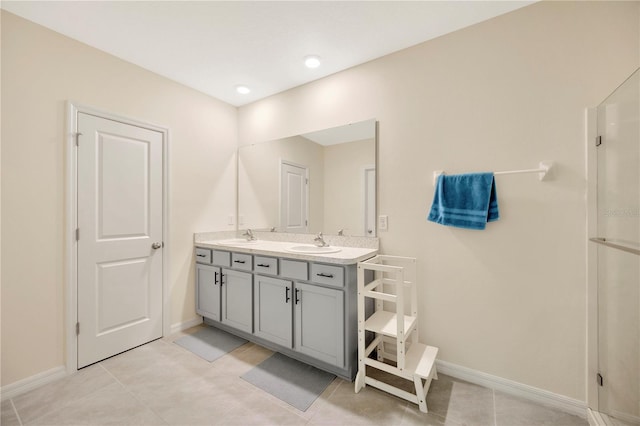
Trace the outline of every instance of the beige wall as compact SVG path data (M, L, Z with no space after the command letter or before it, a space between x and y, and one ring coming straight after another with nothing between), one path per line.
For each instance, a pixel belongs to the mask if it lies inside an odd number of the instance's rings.
M345 235L354 235L367 236L364 230L364 166L375 166L375 138L357 141L326 146L324 150L324 186L325 190L324 201L324 225L322 230L327 234L334 235L342 228Z
M239 108L239 143L271 139L375 117L379 120L379 213L389 215L389 232L380 232L382 252L418 258L421 340L440 347L440 359L585 401L586 308L585 255L586 246L585 163L584 108L596 105L639 66L639 2L541 2L249 105ZM445 227L425 221L433 196L432 171L445 169L449 173L533 168L542 160L554 160L558 166L553 181L540 183L534 174L496 177L502 219L481 232Z
M227 229L226 216L235 212L235 150L237 145L236 108L173 82L3 11L2 16L2 193L2 277L2 386L65 364L64 342L65 282L64 258L65 194L65 101L71 100L105 111L168 127L170 131L170 226L171 262L170 267L171 323L175 324L195 318L193 278L192 240L194 232Z

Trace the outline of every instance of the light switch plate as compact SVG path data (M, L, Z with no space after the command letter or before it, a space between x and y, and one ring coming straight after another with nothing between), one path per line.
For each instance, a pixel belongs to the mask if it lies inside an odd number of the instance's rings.
M386 215L379 215L378 220L378 229L382 231L384 231L388 230L388 216Z
M233 215L229 215L228 218L228 225L234 225L234 217Z

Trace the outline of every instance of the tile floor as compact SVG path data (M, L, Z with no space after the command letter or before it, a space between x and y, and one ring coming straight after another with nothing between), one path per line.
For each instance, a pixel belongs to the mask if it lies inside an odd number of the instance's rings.
M2 402L1 422L2 426L23 425L287 425L474 425L500 426L553 425L557 426L588 425L585 419L440 374L439 379L432 384L427 401L430 413L421 413L415 405L368 387L355 395L352 383L336 378L306 412L302 412L242 380L239 376L272 355L272 351L249 342L211 364L172 342L184 334L180 333L144 345L86 368L71 376Z

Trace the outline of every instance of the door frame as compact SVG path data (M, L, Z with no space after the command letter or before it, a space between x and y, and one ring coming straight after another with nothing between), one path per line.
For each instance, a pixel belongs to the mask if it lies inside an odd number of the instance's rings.
M77 371L77 353L78 341L76 333L77 313L77 250L78 246L75 237L77 225L77 206L78 202L76 137L77 131L78 113L83 113L155 131L162 133L163 159L162 205L163 223L162 278L163 282L162 295L162 336L170 335L170 293L169 289L170 263L170 250L171 246L169 236L170 211L169 206L169 169L169 129L161 126L103 111L71 101L66 101L65 147L65 191L66 195L65 204L65 240L64 260L65 290L65 362L67 375Z
M598 260L598 249L596 243L591 243L588 239L592 237L597 237L597 222L598 218L597 201L597 149L595 145L595 139L598 134L597 123L597 107L585 109L585 174L587 190L586 195L587 219L585 260L586 260L587 294L587 340L586 355L587 359L585 375L586 385L586 400L588 408L595 411L599 411L598 388L595 377L599 370L598 347L598 270L597 266Z
M368 237L377 237L377 223L376 219L377 215L377 172L375 164L368 165L361 166L361 177L362 181L361 186L362 201L361 212L361 217L363 217L363 236ZM370 236L367 232L367 215L368 185L367 174L372 171L376 174L374 181L374 186L373 191L376 196L373 205L374 209L373 216L373 222L372 226L373 232Z

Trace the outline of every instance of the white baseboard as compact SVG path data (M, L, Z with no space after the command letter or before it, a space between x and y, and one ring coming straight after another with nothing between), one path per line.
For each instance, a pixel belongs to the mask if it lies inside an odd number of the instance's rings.
M63 366L59 366L32 376L4 386L0 390L1 400L4 401L34 389L55 381L67 376L67 369Z
M607 426L607 424L603 418L601 417L600 413L589 408L587 411L587 419L589 423L590 426Z
M171 327L171 334L172 334L183 331L190 328L203 323L203 318L199 316L194 318L180 323L172 324Z
M631 425L639 425L640 423L640 417L630 414L615 410L611 410L610 416L625 423L627 423Z
M568 413L587 418L587 405L585 401L578 400L520 383L443 361L436 360L437 372L459 379L496 390L500 391L507 394L517 396L541 404L553 407Z

